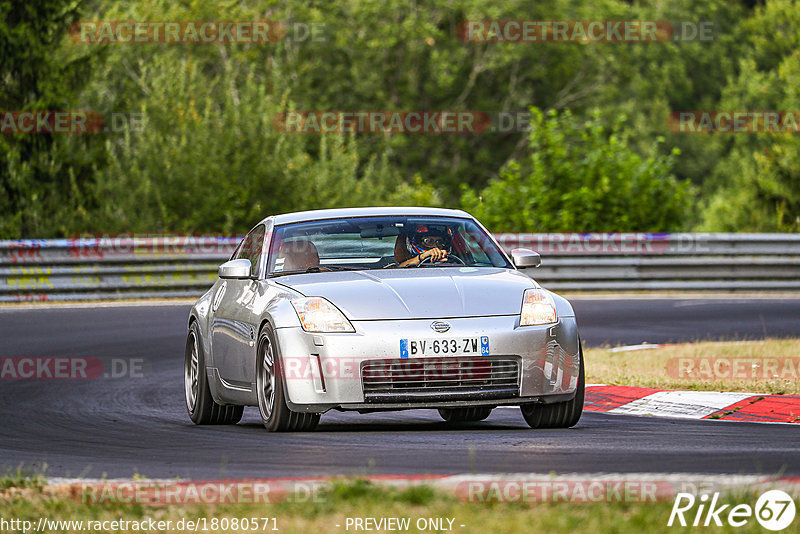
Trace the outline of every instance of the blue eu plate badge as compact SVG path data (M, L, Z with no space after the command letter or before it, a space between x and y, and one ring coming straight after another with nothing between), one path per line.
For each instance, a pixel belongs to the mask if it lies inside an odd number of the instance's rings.
M484 356L488 356L489 354L489 341L488 336L482 336L481 339L481 355Z
M406 339L401 339L400 342L400 355L401 359L406 359L409 357L408 344L408 340Z

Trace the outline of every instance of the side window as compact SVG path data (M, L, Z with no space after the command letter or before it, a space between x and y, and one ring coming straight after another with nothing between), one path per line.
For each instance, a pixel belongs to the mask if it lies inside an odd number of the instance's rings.
M251 263L251 276L255 276L258 272L259 262L263 249L265 233L266 229L264 225L259 225L250 232L244 239L242 243L236 251L234 259L248 259Z

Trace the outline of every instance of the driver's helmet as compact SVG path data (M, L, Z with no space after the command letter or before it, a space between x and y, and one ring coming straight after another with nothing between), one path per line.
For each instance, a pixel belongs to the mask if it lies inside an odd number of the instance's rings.
M449 253L451 250L453 231L448 225L442 225L419 224L412 226L406 237L406 243L408 251L412 256L416 256L432 248L439 248Z

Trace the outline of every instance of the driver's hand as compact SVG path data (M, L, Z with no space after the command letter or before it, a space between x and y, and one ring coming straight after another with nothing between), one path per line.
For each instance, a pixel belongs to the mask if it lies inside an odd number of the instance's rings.
M447 251L437 248L434 248L427 250L420 255L420 262L426 258L431 258L431 262L440 262L445 260L448 253Z

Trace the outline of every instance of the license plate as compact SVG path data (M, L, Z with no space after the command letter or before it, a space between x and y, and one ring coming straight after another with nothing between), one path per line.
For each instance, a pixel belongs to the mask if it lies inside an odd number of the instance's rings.
M432 356L445 356L449 355L462 356L478 355L483 356L489 356L489 339L487 335L482 337L454 338L400 339L400 357L404 359L408 358Z

